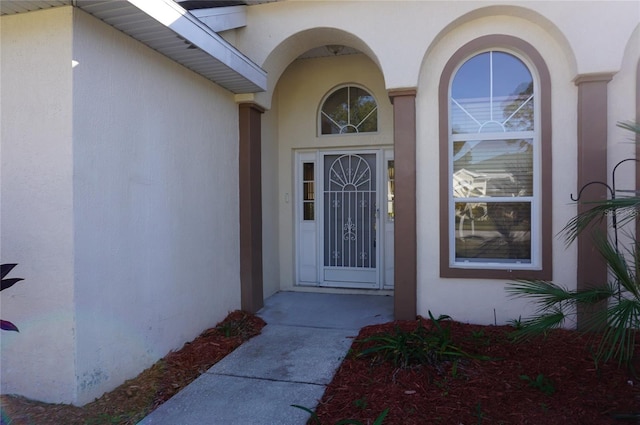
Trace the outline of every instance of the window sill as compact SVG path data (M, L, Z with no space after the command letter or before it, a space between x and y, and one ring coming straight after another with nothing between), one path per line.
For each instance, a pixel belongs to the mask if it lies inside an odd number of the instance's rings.
M482 268L441 266L440 271L440 277L447 278L482 279L490 279L513 280L525 279L552 280L552 273L550 269L533 270L519 269L492 269Z

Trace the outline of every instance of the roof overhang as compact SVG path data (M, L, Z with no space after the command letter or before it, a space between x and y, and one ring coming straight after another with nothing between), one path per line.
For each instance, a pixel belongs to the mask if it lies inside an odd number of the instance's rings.
M25 12L59 6L72 5L77 7L101 20L234 93L253 93L267 90L267 73L188 11L172 0L110 0L24 1L2 0L0 4L1 15Z

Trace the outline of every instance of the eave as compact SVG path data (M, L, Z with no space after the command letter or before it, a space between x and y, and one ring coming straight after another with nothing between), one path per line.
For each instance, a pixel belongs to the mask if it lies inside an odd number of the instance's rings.
M0 5L0 15L13 14L59 6L72 5L81 9L179 63L216 83L234 93L253 93L266 90L267 84L266 72L190 13L172 0L113 0L107 1L85 0L50 1L23 1L1 0Z

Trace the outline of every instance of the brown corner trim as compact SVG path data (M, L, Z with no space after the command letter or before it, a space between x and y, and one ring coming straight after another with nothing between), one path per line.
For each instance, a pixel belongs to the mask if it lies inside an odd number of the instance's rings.
M578 88L577 119L578 141L577 185L578 190L593 181L608 181L607 151L608 129L608 82L613 78L613 73L582 74L573 79ZM608 267L599 252L595 247L591 231L581 233L577 238L577 290L604 286L608 280ZM605 187L595 187L590 188L585 198L577 205L578 214L584 213L591 208L590 201L607 199L608 195ZM577 308L577 323L578 329L586 329L591 317L597 312L606 310L606 304L601 303L587 308ZM590 230L606 235L606 222L594 223Z
M579 85L584 83L597 82L607 82L611 81L616 72L611 72L609 73L597 73L581 74L575 77L573 81L574 81L575 85Z
M403 88L401 89L392 89L388 90L388 95L391 102L393 105L394 99L394 98L399 97L410 96L415 98L417 94L417 88Z
M241 102L243 103L238 103L238 107L241 109L245 109L249 108L254 110L260 113L265 113L266 109L260 105L254 102Z
M253 313L257 312L263 305L262 223L261 152L261 116L264 111L260 106L253 103L239 103L238 108L239 142L239 160L238 164L239 182L239 216L240 250L240 281L241 309Z
M396 320L414 320L417 313L417 241L416 212L416 114L415 89L389 90L389 95L393 105L394 127L393 131L394 139L395 183L395 196L394 263L394 316Z

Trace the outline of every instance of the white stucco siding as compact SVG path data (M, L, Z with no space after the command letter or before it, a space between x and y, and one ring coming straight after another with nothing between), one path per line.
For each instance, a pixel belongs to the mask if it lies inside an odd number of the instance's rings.
M624 59L620 69L608 84L608 154L609 185L613 184L612 176L613 170L618 162L630 158L636 158L636 144L633 133L617 126L621 122L636 122L636 97L640 95L640 88L636 83L637 74L640 63L640 24L626 44ZM629 190L639 190L635 186L635 172L637 164L632 161L627 161L618 167L616 173L616 189ZM628 236L632 233L633 221L619 232L619 239L631 247L631 242ZM629 196L629 192L616 194L619 196Z
M296 150L305 149L338 149L347 147L352 149L380 146L392 146L393 139L392 107L385 89L382 75L376 65L364 55L345 56L298 60L292 63L280 79L277 89L277 105L274 105L278 119L278 146L273 146L278 149L278 184L279 191L277 199L262 199L266 204L277 205L277 209L263 209L266 218L268 214L278 214L280 234L280 285L282 289L291 289L294 282L294 209L296 200L293 179L293 155ZM356 84L365 88L373 94L378 104L378 133L319 136L317 127L319 109L324 96L342 84ZM262 155L273 155L264 151ZM264 117L270 117L271 110Z
M262 245L263 265L263 295L265 299L280 290L280 259L279 248L281 240L279 218L281 204L287 201L281 198L278 182L280 168L278 164L279 153L278 140L278 103L277 92L274 96L274 107L262 115L261 126L261 156L262 220L263 241Z
M1 206L0 217L0 259L2 263L19 263L8 277L22 277L23 281L1 292L1 319L12 321L20 329L20 333L1 331L1 393L6 394L16 393L44 401L71 402L75 398L74 373L74 345L73 278L72 163L71 30L72 11L70 7L0 18L0 100L1 110L0 157Z
M609 127L608 142L608 155L609 167L611 171L617 162L635 155L635 143L632 142L633 134L616 126L620 121L635 121L636 113L636 96L640 96L640 87L636 87L636 78L640 57L640 24L625 45L625 55L619 71L615 73L608 85L608 123ZM630 163L620 167L617 174L618 178L625 176L623 180L616 182L618 187L626 181L634 182L634 164ZM628 189L634 186L627 183Z
M74 206L75 218L77 334L77 369L78 403L85 403L118 385L220 320L230 311L240 307L238 204L238 127L237 108L232 94L77 9L74 14L74 58L78 63L73 72L74 92Z
M325 44L346 44L360 49L375 59L383 73L387 88L416 87L424 57L437 41L459 25L487 16L520 17L543 28L564 50L572 65L574 74L613 71L618 70L623 60L624 46L637 24L640 14L640 7L636 1L569 1L549 2L527 1L500 2L480 1L379 1L375 2L349 1L274 2L249 7L247 13L247 26L236 34L235 43L245 53L269 72L269 87L267 93L260 93L255 97L266 106L270 107L270 96L286 64L310 48Z

